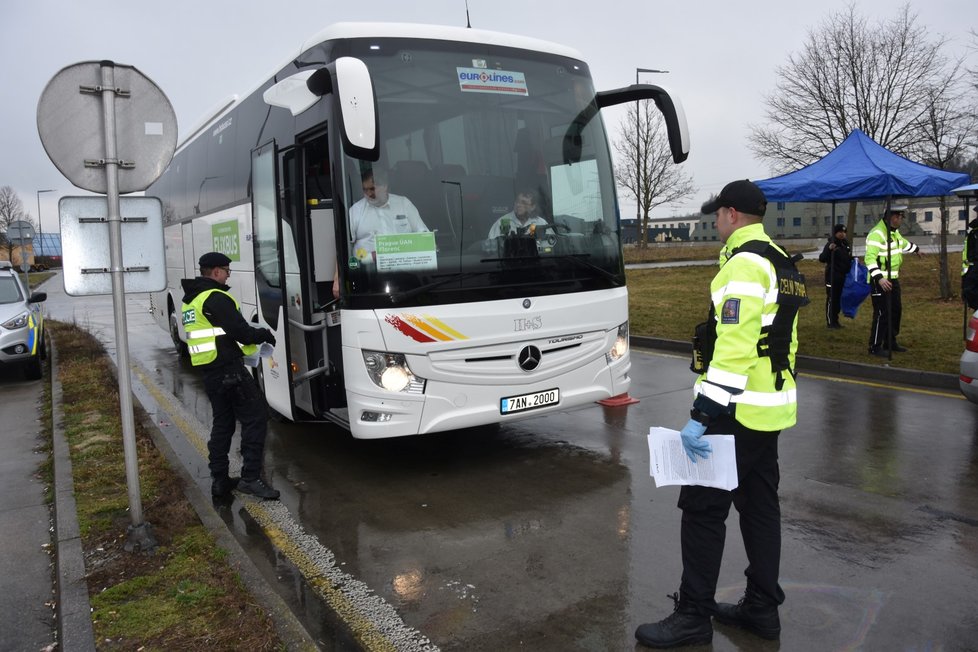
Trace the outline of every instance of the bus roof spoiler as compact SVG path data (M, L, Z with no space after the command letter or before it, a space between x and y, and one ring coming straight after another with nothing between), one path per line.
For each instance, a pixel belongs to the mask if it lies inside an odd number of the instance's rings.
M262 96L266 104L288 109L293 116L297 116L313 106L322 96L333 94L338 104L344 152L361 160L375 161L379 159L379 127L377 119L376 100L369 71L362 60L352 57L341 57L320 69L302 71L292 75L268 88Z
M672 158L677 165L687 159L690 148L689 134L685 115L681 102L663 87L649 84L636 84L626 87L597 93L594 101L581 111L568 128L564 138L563 151L565 164L580 161L582 145L580 134L601 108L643 99L652 99L664 117Z

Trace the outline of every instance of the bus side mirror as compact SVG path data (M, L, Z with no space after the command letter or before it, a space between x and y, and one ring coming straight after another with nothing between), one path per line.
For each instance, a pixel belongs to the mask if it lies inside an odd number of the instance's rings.
M663 87L645 84L637 85L597 93L594 101L582 110L571 123L564 137L564 163L575 163L581 159L581 134L586 126L597 114L601 108L643 99L652 99L663 116L666 127L668 139L673 160L677 165L687 159L690 149L690 139L684 110L678 98L672 95Z
M289 109L293 116L298 115L311 107L323 96L332 94L339 107L338 115L344 152L351 157L376 162L379 158L379 128L377 119L376 100L369 71L362 60L352 57L342 57L322 68L299 72L275 84L263 93L263 100L270 105Z

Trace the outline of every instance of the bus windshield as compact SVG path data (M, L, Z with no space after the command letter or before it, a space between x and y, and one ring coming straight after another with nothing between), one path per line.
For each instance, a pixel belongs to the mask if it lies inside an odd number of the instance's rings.
M625 285L610 151L600 117L590 121L580 134L581 160L564 162L564 137L575 117L595 98L588 69L583 62L558 55L478 44L427 40L370 39L348 41L346 54L362 59L370 70L378 105L380 160L375 163L344 157L342 199L346 215L346 250L339 251L353 308L448 303L595 290Z

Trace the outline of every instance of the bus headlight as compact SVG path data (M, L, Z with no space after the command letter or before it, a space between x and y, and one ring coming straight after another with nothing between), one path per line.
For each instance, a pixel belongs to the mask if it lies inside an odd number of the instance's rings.
M366 370L369 377L380 388L394 392L402 392L423 395L426 383L425 379L415 376L409 367L404 354L373 351L363 351L362 353Z
M609 364L620 359L626 355L629 349L628 328L628 321L619 326L617 335L615 341L607 354L607 359Z

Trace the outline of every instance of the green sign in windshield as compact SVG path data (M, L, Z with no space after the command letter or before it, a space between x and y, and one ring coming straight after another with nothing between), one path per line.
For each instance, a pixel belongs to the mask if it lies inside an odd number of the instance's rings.
M435 239L435 234L431 232L388 235L379 235L375 236L376 246L377 271L419 270L428 269L437 269L437 261Z

